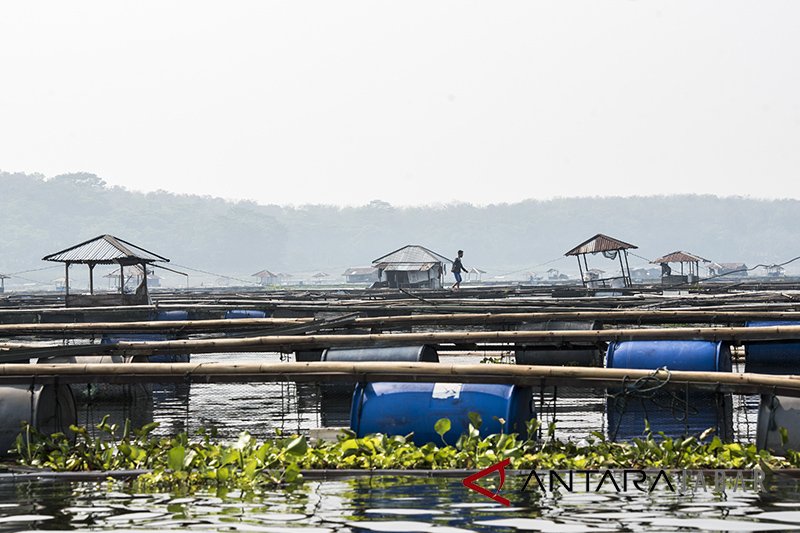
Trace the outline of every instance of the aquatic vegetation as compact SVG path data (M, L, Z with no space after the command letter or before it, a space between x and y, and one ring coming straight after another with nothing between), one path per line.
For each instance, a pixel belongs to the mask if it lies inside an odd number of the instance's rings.
M72 426L74 440L62 433L44 435L25 425L16 442L18 461L21 465L65 471L146 469L132 482L138 490L166 490L190 492L206 488L254 488L265 485L292 484L302 480L302 471L324 469L480 469L509 458L511 469L739 469L756 468L775 469L800 465L800 454L791 453L785 459L757 449L754 444L724 443L709 430L698 437L675 439L647 431L645 437L628 442L611 442L598 432L582 442L557 440L553 424L548 428L546 438L537 440L539 421L530 420L525 437L515 434L495 434L482 439L478 433L482 422L478 413L471 413L468 431L459 438L455 446L444 445L444 435L454 429L449 419L441 419L434 425L443 442L417 446L406 436L369 435L359 438L351 431L343 431L335 441L311 441L304 435L282 435L261 443L244 431L235 442L218 442L210 431L202 431L191 438L185 432L170 438L150 436L157 422L132 430L127 422L123 428L107 424L107 416L97 427L101 435L93 438L85 428Z

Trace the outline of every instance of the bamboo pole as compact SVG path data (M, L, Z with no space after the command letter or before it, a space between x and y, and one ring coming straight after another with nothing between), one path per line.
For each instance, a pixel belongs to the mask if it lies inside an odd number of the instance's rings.
M747 341L765 341L800 340L800 326L772 326L766 327L660 328L585 330L452 332L392 333L349 335L279 335L271 336L142 342L120 342L116 344L92 344L57 347L32 344L20 349L10 349L3 352L2 358L39 357L58 356L67 347L72 355L116 354L125 355L186 354L262 351L281 351L290 352L302 349L315 349L335 347L360 347L452 344L510 343L517 346L538 345L550 346L593 345L609 342L640 340L691 340L724 341L737 344Z
M695 323L743 323L749 320L796 320L800 324L800 312L740 311L666 311L658 310L648 311L620 310L614 311L484 313L446 313L356 318L351 325L355 327L397 327L419 325L469 325L510 324L527 322L570 321L595 321L605 323L640 323L657 324L690 322ZM82 333L86 334L135 332L162 333L238 331L249 329L268 328L272 326L306 325L314 322L313 318L250 318L233 320L227 319L113 322L0 324L0 336L48 334Z
M192 382L231 382L342 381L346 382L399 381L474 383L503 383L534 386L566 384L583 387L618 387L630 384L638 379L654 379L664 382L665 387L683 387L687 385L724 392L747 394L769 392L783 395L800 396L800 376L786 376L746 373L673 371L662 370L614 369L586 367L539 366L487 364L447 365L439 363L342 362L288 363L247 363L232 364L206 363L55 364L0 364L0 383L30 383L32 379L38 383L57 382L62 383L109 382L156 382L169 381Z

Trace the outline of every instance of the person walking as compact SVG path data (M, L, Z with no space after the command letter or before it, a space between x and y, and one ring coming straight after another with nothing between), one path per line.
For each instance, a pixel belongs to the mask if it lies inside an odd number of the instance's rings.
M461 272L468 272L466 268L462 265L463 250L458 250L457 257L454 261L451 270L454 275L456 282L452 285L451 289L455 290L459 290L462 279Z

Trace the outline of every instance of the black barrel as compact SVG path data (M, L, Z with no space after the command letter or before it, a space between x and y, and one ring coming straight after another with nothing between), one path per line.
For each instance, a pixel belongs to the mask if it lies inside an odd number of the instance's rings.
M524 365L580 366L588 366L597 367L602 366L602 355L597 345L587 344L577 344L571 343L560 347L546 346L520 346L515 349L515 360L517 364ZM517 330L526 331L582 330L594 330L599 329L599 325L592 321L559 321L553 320L544 322L522 323Z

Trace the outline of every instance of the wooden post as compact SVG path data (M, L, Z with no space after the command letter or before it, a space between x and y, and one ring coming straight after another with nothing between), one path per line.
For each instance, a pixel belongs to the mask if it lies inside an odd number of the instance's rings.
M88 264L89 270L89 277L90 291L90 295L94 295L93 286L94 286L93 279L93 270L95 266L95 264L94 263L90 263Z
M125 282L124 277L124 268L121 262L120 265L120 294L124 294L124 286Z
M141 265L143 274L143 282L142 280L144 291L143 289L143 293L147 299L148 297L148 292L147 271L147 263L142 261Z
M627 274L627 281L626 286L630 287L631 285L632 287L632 280L630 276L630 269L628 261L628 254L627 250L623 250L624 255L625 259L625 263Z
M69 295L69 271L70 263L66 261L65 266L65 303Z

